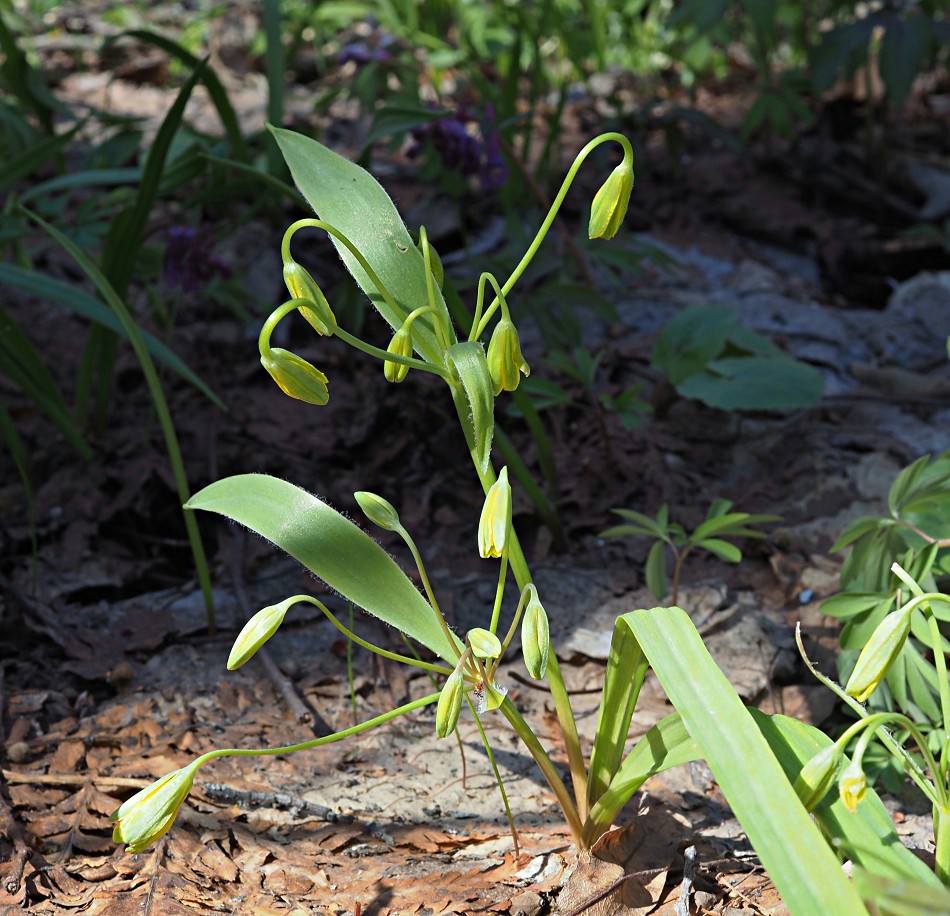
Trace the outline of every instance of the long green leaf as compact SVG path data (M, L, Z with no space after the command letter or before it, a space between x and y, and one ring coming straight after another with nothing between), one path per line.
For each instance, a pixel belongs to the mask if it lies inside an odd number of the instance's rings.
M649 729L637 742L632 751L628 754L605 790L591 807L584 829L584 842L592 843L608 829L622 808L647 779L660 772L693 760L701 759L703 755L699 745L693 740L677 711L665 717Z
M390 307L351 252L334 238L334 244L340 256L360 286L393 329L397 330L411 311L428 302L424 260L387 193L368 172L311 139L293 131L271 127L298 188L321 219L342 232L358 249L394 298L395 308ZM443 348L439 343L429 316L421 316L412 326L413 343L420 355L438 365L443 365ZM435 287L435 300L450 334L454 333L441 292Z
M188 501L185 508L212 511L238 522L263 536L295 558L329 586L360 607L424 645L454 665L458 657L448 642L432 608L392 558L370 537L339 513L301 488L277 478L259 474L247 474L222 479L204 488Z
M689 616L680 608L657 608L626 613L619 619L632 630L692 738L696 741L723 793L792 914L846 914L860 916L868 913L854 888L842 872L836 858L794 792L792 785L746 707L710 656Z
M84 459L89 460L92 456L92 452L70 414L52 376L30 340L10 317L0 309L0 364L7 375L45 412Z
M250 155L236 113L220 80L210 66L200 70L200 78L204 85L221 121L234 155L240 160L249 161ZM191 70L198 71L202 66L202 61L173 40L154 32L146 30L131 30L122 34L149 43L159 48L183 63Z
M116 314L141 366L165 441L172 472L180 500L184 503L189 498L189 488L177 436L157 371L140 332L123 300L100 269L89 259L75 243L54 226L24 208L24 213L41 226L73 259L91 280L105 301ZM196 521L192 514L184 512L184 521L207 613L209 628L214 633L215 621L212 588L206 560Z
M590 758L588 781L588 801L590 808L596 804L607 789L620 767L633 713L648 666L647 661L630 629L626 626L614 625L594 740Z
M11 264L0 264L0 282L41 298L62 304L74 312L127 338L124 328L114 312L79 287ZM153 358L199 390L220 408L227 409L223 401L169 348L161 341L144 330L140 330L143 341Z

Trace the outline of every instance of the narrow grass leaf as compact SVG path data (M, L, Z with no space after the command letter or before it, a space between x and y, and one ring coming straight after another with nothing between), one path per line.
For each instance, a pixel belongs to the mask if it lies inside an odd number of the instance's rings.
M639 645L628 627L615 624L608 658L595 735L590 757L588 784L588 802L591 807L598 802L616 774L622 760L633 713L648 665Z
M94 297L77 286L46 276L34 270L29 270L9 264L0 264L0 282L42 299L59 303L81 316L127 338L124 328L115 313ZM194 373L173 351L157 338L141 329L141 336L149 352L156 361L191 384L222 409L227 409L224 403L199 376Z

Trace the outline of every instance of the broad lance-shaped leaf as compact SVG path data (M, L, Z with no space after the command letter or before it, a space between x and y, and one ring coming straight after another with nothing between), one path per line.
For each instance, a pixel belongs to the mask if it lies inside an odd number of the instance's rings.
M247 474L226 478L209 485L189 499L185 508L212 511L238 522L263 536L298 560L328 585L346 598L423 645L454 665L458 657L449 644L432 608L404 573L384 550L364 532L322 501L296 486L278 478L259 474Z
M350 251L331 236L332 240L347 268L394 331L399 329L410 312L428 302L424 260L388 194L368 172L314 140L293 131L271 127L295 183L320 218L342 232L358 249L392 295L396 305L395 310L384 301L375 285ZM443 365L443 356L429 316L422 316L413 323L413 339L421 356L438 365ZM437 285L433 284L435 301L450 335L454 333L444 300Z
M693 740L697 745L768 873L793 916L822 913L838 913L865 916L868 912L848 878L842 873L838 859L798 799L789 780L746 707L709 654L694 624L682 609L673 607L634 611L620 616L617 625L628 625Z

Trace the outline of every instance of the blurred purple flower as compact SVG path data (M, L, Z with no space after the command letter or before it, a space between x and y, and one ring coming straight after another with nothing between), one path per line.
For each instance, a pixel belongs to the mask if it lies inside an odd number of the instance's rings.
M359 67L374 61L387 61L392 59L393 55L390 49L396 40L391 35L383 33L373 35L366 39L355 39L342 46L337 55L337 64L341 66L346 63L352 61Z
M229 277L231 273L230 265L213 253L214 241L210 223L206 223L199 228L182 225L173 225L168 228L163 273L164 280L167 286L181 289L187 292L197 292L215 276Z
M477 176L481 188L485 190L495 189L504 185L508 176L507 166L502 155L500 137L495 119L494 109L491 103L486 103L482 119L470 114L465 105L461 104L454 113L433 120L411 131L412 142L406 154L411 157L416 156L427 143L437 152L444 167L455 171L464 177ZM478 125L480 137L469 130L469 125Z

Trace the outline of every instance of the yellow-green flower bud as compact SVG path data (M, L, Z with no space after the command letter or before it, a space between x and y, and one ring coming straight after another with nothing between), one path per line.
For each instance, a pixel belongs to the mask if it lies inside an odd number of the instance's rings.
M396 331L386 351L405 358L411 356L413 351L411 333L404 327ZM387 360L384 364L384 374L387 381L394 383L402 382L408 373L410 367L405 364Z
M253 657L263 644L273 636L282 622L290 606L296 603L297 598L290 598L281 603L263 608L249 619L234 642L227 663L227 669L231 671L238 669Z
M520 374L529 375L531 370L522 355L519 335L512 321L503 317L497 323L490 339L487 354L487 361L496 397L502 390L515 391L520 383Z
M394 508L388 501L377 495L366 491L357 491L354 496L363 512L370 521L385 530L395 531L402 528L398 514Z
M501 557L506 545L511 522L511 490L508 480L507 467L504 467L487 493L480 518L478 532L479 553L482 558Z
M501 654L501 643L497 636L487 629L481 628L473 628L467 634L466 640L477 658L484 659L498 658Z
M464 679L461 670L456 669L447 679L440 693L436 713L436 733L439 738L445 738L455 730L459 718L464 692Z
M845 688L845 692L859 702L864 703L884 679L890 667L902 651L910 628L910 611L896 611L888 615L882 620L861 652Z
M328 402L329 396L327 385L328 379L324 374L305 360L291 352L280 348L269 348L266 354L261 356L261 363L282 390L289 396L321 407Z
M284 261L283 274L285 284L292 298L307 300L312 303L312 307L300 307L299 311L318 333L324 336L331 336L336 325L335 316L321 289L307 270L294 260Z
M589 239L599 238L610 239L616 234L626 214L634 182L633 162L625 156L623 161L616 167L594 197L589 224Z
M811 811L819 804L827 793L834 781L841 763L841 752L834 743L821 749L807 762L800 772L794 784L794 789L806 810Z
M128 853L138 853L159 839L169 830L192 786L198 763L193 763L187 767L176 770L135 794L115 811L109 819L115 822L112 841L126 844Z
M858 760L853 760L841 773L838 784L840 798L851 813L856 812L857 807L866 795L867 787L866 777Z
M530 584L526 587L529 591L528 603L523 615L521 629L522 651L526 667L530 676L538 681L544 677L550 653L550 633L548 617L538 598L536 587Z

